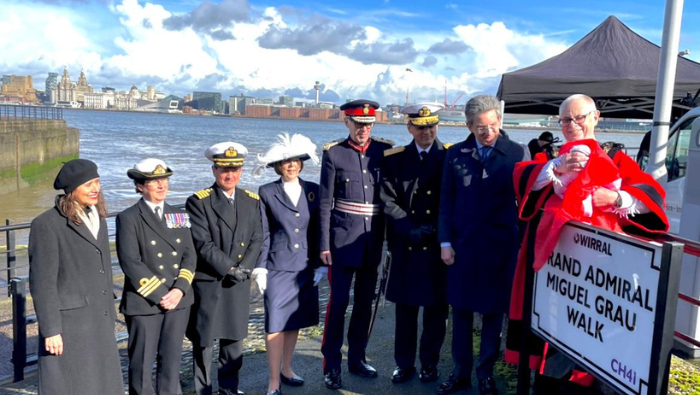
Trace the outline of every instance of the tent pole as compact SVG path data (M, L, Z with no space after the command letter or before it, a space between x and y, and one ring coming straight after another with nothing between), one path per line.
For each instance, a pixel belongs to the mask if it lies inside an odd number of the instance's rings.
M680 30L684 0L667 0L666 2L659 68L657 82L650 150L649 163L645 171L650 174L665 187L667 179L665 163L673 97L675 85L675 78L678 54Z

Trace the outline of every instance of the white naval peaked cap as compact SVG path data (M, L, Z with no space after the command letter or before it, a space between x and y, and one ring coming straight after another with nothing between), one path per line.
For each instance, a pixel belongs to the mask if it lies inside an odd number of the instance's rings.
M170 177L173 173L171 168L167 166L165 162L156 158L146 158L135 164L133 168L128 170L127 173L128 177L135 180L144 180Z
M442 104L430 102L426 102L424 103L418 103L407 106L401 109L402 114L408 115L409 122L417 126L431 126L437 124L439 120L438 112L445 108Z
M301 134L294 134L290 137L288 132L277 136L278 141L272 144L270 148L263 154L258 154L257 159L259 164L253 171L253 176L260 176L266 167L273 167L278 162L296 158L302 161L310 159L318 166L319 160L316 145L307 137Z
M243 166L244 160L248 153L248 150L241 144L233 142L222 142L213 145L205 151L205 157L215 163L215 165L223 167L239 167Z

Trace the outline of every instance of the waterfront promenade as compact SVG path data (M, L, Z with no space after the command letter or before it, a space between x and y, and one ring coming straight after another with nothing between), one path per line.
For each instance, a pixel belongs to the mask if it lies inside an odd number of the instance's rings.
M379 371L379 377L375 379L363 379L348 373L346 364L343 364L343 390L333 391L326 389L323 383L321 346L322 334L322 326L301 331L300 340L296 349L293 365L296 373L307 381L303 387L282 387L283 394L314 394L365 395L376 394L389 395L412 394L433 394L439 382L426 384L420 382L416 376L412 381L397 385L391 383L391 375L395 366L393 356L395 319L394 321L394 305L388 302L384 308L380 307L374 330L370 339L367 353L368 361ZM246 343L246 355L241 373L241 389L249 395L266 395L268 377L267 358L264 348L264 323L262 299L257 289L253 289L249 327L250 333ZM10 379L0 383L0 395L37 394L37 376L35 367L27 370L25 381L12 383ZM181 381L183 385L183 395L194 395L191 364L192 360L191 344L186 341L182 357ZM450 349L452 328L448 328L448 336L443 346L439 368L441 379L446 379L452 366ZM329 293L329 286L327 281L323 281L320 287L321 321L323 324ZM128 361L126 353L126 341L120 345L120 353L125 381ZM497 376L500 394L512 393ZM460 392L465 395L478 394L474 386L469 392ZM347 314L351 312L351 305Z

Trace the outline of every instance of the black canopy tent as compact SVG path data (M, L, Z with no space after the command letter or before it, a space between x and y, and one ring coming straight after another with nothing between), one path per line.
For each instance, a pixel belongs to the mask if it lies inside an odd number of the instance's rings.
M558 107L565 98L576 93L584 93L594 98L604 117L619 118L652 119L661 48L635 33L614 16L609 16L606 20L574 45L562 53L530 67L503 74L497 96L505 102L506 113L558 115ZM679 57L677 67L673 106L673 116L679 116L691 108L693 101L700 92L700 63Z

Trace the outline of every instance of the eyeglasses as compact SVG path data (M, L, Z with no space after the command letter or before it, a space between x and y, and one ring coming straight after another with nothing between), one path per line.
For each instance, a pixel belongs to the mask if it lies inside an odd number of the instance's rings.
M155 179L146 181L144 184L147 185L154 185L152 186L161 185L168 185L169 183L169 179L167 178L162 178L158 179Z
M579 115L572 118L567 117L558 119L558 122L560 126L568 126L573 122L574 122L579 125L580 125L585 122L585 121L589 115L595 112L595 110L593 110L588 113L584 115Z
M499 131L500 127L500 124L490 124L492 125L480 126L475 127L475 130L480 133Z

